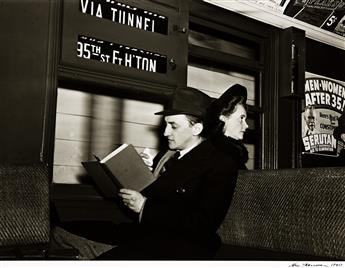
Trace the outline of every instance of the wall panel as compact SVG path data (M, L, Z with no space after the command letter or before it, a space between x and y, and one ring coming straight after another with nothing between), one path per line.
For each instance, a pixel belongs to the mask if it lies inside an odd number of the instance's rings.
M0 163L15 164L29 164L41 162L41 153L43 141L43 130L45 99L47 87L47 66L49 61L47 52L48 48L49 1L28 0L24 1L2 0L0 3L0 65L0 101L1 99L0 111L1 115L0 120L1 129L0 138Z

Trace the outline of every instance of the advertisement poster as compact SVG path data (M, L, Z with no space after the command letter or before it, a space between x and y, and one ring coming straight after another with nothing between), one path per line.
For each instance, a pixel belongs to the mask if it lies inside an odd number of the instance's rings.
M295 0L287 1L283 1L284 2L289 2L284 10L284 14L288 16L296 19L310 24L320 28L337 34L345 37L345 3L341 0L331 0L333 1L325 0Z
M345 82L342 82L306 72L304 109L302 112L302 137L304 152L311 153L332 155L337 156L342 148L342 143L335 138L333 134L335 128L338 127L338 120L344 110L345 104Z
M280 13L292 18L299 20L330 32L337 34L341 36L345 36L345 1L341 0L270 0L252 0L251 3L254 3L272 11Z

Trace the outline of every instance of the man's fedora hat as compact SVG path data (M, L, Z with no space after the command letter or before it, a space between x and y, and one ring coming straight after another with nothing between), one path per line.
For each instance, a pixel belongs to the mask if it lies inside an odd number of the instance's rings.
M216 114L220 113L223 108L227 106L231 98L235 96L242 96L244 99L244 103L246 103L247 99L247 90L244 86L237 84L235 84L230 87L217 99L215 99L212 103L210 107L210 111L208 111L214 113L212 114Z
M190 87L178 87L175 91L171 101L166 109L160 112L154 113L157 115L162 115L166 116L171 115L183 114L195 116L202 119L205 117L208 108L212 101L211 97L197 89Z

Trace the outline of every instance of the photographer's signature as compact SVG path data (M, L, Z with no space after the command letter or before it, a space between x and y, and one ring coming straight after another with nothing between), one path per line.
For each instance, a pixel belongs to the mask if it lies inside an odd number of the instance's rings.
M291 267L311 267L309 268L318 267L325 267L332 268L343 267L343 263L319 263L315 262L317 263L294 263L288 266Z

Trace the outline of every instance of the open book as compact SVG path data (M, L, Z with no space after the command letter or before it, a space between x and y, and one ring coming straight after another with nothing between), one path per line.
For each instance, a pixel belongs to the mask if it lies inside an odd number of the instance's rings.
M97 157L95 161L82 162L82 164L94 181L102 193L106 198L115 198L120 188L125 188L135 190L140 192L142 190L154 181L154 177L148 166L144 162L132 144L123 144L100 161Z

